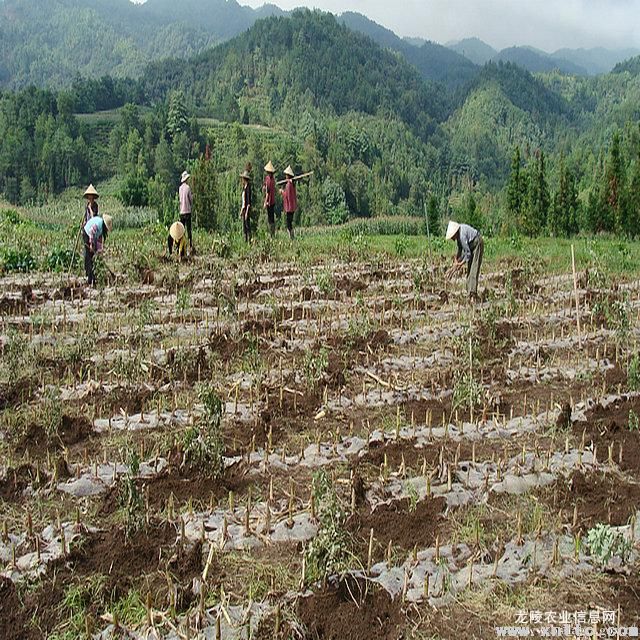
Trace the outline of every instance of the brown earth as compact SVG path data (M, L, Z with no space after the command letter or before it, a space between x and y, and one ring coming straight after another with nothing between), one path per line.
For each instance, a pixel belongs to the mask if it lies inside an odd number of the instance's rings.
M342 581L338 586L328 586L310 596L298 599L297 614L308 631L307 638L315 640L383 640L399 640L406 637L402 631L405 619L398 601L393 601L385 591L355 580Z
M25 499L25 491L30 487L36 488L37 471L32 465L22 465L16 469L7 469L4 479L0 480L0 500L12 503L22 503ZM40 472L40 483L46 482L46 475Z
M578 529L584 532L599 523L607 523L617 527L628 524L630 517L635 514L640 503L640 485L627 483L612 475L594 473L586 475L581 472L574 472L570 478L557 480L553 485L537 492L538 496L555 511L560 512L562 523L573 523L574 507L578 507Z
M384 551L390 541L393 547L400 547L406 550L411 550L417 545L418 550L431 547L435 542L436 535L443 520L446 507L446 502L444 498L433 498L417 502L412 512L409 499L397 501L387 505L380 505L374 511L357 512L347 519L347 528L359 541L359 545L366 555L370 532L373 528L376 549Z
M600 461L607 460L609 444L614 444L613 461L619 464L621 469L632 474L635 478L640 480L640 431L630 429L630 412L634 412L636 416L640 417L640 397L624 397L605 409L599 404L587 413L587 423L577 422L573 425L574 433L578 436L582 436L583 431L586 431L586 443L593 442L598 448L598 456Z

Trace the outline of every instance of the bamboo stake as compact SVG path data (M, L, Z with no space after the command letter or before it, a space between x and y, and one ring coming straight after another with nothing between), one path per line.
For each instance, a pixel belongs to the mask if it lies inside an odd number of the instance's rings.
M574 291L576 310L576 318L578 337L578 344L579 348L582 348L581 328L580 319L580 310L578 290L578 286L576 269L574 244L571 245L571 251L572 267L573 275Z

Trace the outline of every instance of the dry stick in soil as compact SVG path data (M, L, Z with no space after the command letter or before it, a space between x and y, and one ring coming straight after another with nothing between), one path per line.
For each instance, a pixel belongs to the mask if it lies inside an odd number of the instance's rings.
M580 308L578 290L578 286L576 269L574 245L572 243L571 248L572 269L573 275L574 293L576 309L576 318L578 337L578 344L579 348L582 348L581 330L580 321Z

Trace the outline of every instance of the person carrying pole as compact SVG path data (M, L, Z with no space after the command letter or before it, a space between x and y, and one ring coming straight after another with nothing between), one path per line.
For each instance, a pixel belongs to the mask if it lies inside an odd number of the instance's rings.
M95 255L102 252L104 243L108 235L112 229L112 218L108 215L104 215L103 217L95 216L89 219L83 228L84 256L85 272L89 286L96 286L96 281L94 267L94 259Z
M265 208L267 212L269 231L272 238L275 237L275 192L276 186L274 174L275 172L275 168L270 160L264 168L266 175L264 179L263 186L264 199L263 208Z
M286 178L285 188L280 190L280 192L283 197L284 210L286 215L286 223L290 238L292 241L294 239L293 222L295 214L297 210L297 194L294 180L295 174L290 164L284 171Z
M241 205L240 216L242 221L244 240L248 243L251 239L251 215L252 199L251 176L247 168L239 175L242 180L243 186L241 197Z
M172 224L169 230L169 233L167 241L168 249L168 255L171 257L174 246L176 247L176 254L181 262L186 256L186 246L185 227L181 222L177 221Z
M479 231L468 225L450 221L447 228L446 237L447 240L456 240L458 247L457 253L454 259L454 265L447 275L451 277L458 272L466 265L467 269L467 280L466 285L469 298L473 303L477 300L477 296L479 276L483 257L484 245L483 239Z
M184 171L181 176L181 184L179 190L180 212L180 221L185 228L188 235L190 253L194 254L195 252L193 244L192 231L192 218L193 194L188 182L190 175L187 171Z

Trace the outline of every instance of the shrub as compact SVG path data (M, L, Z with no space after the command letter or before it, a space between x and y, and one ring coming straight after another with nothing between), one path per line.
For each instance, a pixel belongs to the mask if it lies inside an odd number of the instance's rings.
M36 269L37 265L36 261L32 254L31 250L28 248L12 249L14 248L4 248L0 261L1 270L5 272L20 272L25 273Z
M631 545L624 537L621 532L617 531L608 524L598 524L588 531L587 544L591 553L598 561L604 567L613 557L618 556L625 563L631 550Z
M127 206L142 207L147 206L149 201L149 193L147 180L141 176L135 175L128 175L119 195L121 202Z

